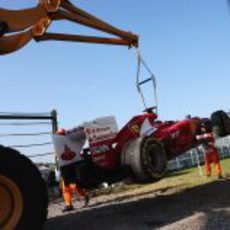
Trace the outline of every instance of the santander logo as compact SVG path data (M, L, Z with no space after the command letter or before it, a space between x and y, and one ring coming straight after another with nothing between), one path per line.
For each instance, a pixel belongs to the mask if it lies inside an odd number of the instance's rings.
M76 156L76 153L71 150L67 145L65 145L64 150L64 151L61 155L61 159L65 161L69 161L73 160Z

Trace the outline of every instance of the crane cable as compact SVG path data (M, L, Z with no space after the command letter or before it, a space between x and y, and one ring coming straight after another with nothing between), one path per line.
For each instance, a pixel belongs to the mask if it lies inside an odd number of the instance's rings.
M49 153L38 154L30 155L26 156L29 158L42 157L53 155L55 155L55 153L53 152L47 152Z
M25 148L36 147L50 145L54 144L51 142L45 142L43 143L36 143L32 144L18 145L7 146L7 147L12 148Z
M38 133L12 133L4 134L0 134L0 137L4 137L19 136L23 136L21 137L28 136L39 136L46 135L50 135L53 133L49 132L40 132Z
M6 123L8 122L4 123L2 123L4 122L0 123L0 126L33 126L46 125L50 125L53 123L49 122L14 122ZM1 121L1 117L0 119Z
M138 92L140 95L145 108L147 111L147 105L145 101L145 98L140 86L140 80L141 70L141 66L143 66L150 75L150 77L147 81L151 79L153 81L154 95L156 108L156 112L157 114L158 106L157 88L156 80L155 76L149 67L144 60L140 53L140 49L138 48L136 48L137 62L137 67L136 80L136 84L138 91Z

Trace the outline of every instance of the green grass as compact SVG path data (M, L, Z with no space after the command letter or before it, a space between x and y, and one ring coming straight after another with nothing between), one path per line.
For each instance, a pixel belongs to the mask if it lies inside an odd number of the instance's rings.
M162 180L156 183L144 184L137 184L123 185L112 187L107 188L96 192L95 195L106 195L115 194L121 196L126 196L139 195L154 192L160 191L164 194L170 194L182 191L186 189L190 188L217 180L215 173L214 165L212 165L212 175L210 178L204 177L206 176L200 176L199 170L196 166L196 168L187 169L167 174ZM221 161L222 172L224 177L230 178L230 159L226 159ZM200 167L204 175L205 175L204 165Z

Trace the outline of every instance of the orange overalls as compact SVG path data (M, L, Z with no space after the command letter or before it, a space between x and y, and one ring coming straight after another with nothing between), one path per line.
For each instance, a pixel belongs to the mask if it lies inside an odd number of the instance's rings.
M222 175L221 167L219 161L218 153L216 148L214 147L210 147L210 148L206 150L205 157L205 164L206 172L206 176L211 176L211 163L213 162L215 165L216 173L218 177L221 177Z
M89 199L89 197L85 190L84 190L76 184L77 179L76 175L75 164L71 164L71 165L64 166L60 168L62 177L62 182L61 182L63 197L65 203L68 211L68 207L71 209L73 209L71 196L71 192L73 192L80 196L84 197L85 202L85 206L87 206Z
M83 197L84 197L85 202L85 206L87 206L89 201L89 197L87 193L81 188L77 185L76 162L75 162L69 163L71 164L61 166L60 168L61 176L62 179L60 184L62 191L64 201L66 206L63 210L64 212L67 211L71 211L74 209L72 204L71 193L73 192ZM64 147L64 152L60 155L61 160L68 160L71 162L71 160L75 157L76 153L71 150L66 144ZM59 129L56 134L66 136L66 132L67 133L65 129Z
M205 166L206 176L211 176L211 163L213 163L215 164L216 174L219 178L222 177L222 173L221 166L220 167L218 152L215 146L215 141L211 133L207 133L199 135L198 134L197 138L202 144L204 148L205 152Z
M72 183L66 186L64 182L64 180L62 180L62 188L63 198L66 206L70 206L72 205L71 192L73 192L85 198L86 196L87 198L87 196L86 192L75 183Z

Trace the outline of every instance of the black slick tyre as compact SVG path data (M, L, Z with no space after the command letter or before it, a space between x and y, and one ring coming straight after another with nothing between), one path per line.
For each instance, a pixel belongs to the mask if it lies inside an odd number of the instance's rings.
M220 110L211 114L212 129L213 133L213 134L215 138L222 137L229 135L230 135L230 119L228 115L224 111Z
M145 138L138 138L128 143L124 150L123 156L125 165L129 165L134 173L135 178L137 182L145 183L150 182L155 182L161 179L165 175L167 168L167 155L163 143L160 142L152 138L149 137Z

